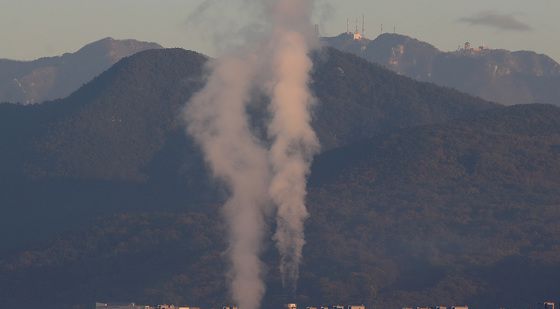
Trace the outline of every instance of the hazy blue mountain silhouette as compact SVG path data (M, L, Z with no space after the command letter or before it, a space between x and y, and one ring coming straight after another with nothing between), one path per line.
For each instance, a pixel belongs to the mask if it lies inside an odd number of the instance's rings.
M355 41L352 34L344 34L334 37L322 38L324 44L359 56L370 61L384 66L400 74L424 81L432 82L441 86L451 87L478 97L508 105L527 103L539 103L560 104L560 65L550 57L530 51L519 51L513 52L505 50L474 47L470 49L463 49L452 52L442 52L432 45L404 35L385 33L372 40L366 39Z
M123 58L148 49L159 49L163 47L155 43L142 42L134 40L117 40L110 38L106 38L87 45L74 53L69 53L56 57L46 57L31 61L19 61L4 59L0 59L0 102L7 102L27 104L40 103L44 101L62 98L67 96Z

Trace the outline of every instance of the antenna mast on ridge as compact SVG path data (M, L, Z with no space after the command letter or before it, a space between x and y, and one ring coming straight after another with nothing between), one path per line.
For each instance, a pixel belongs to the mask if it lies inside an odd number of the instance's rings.
M365 15L362 15L362 37L365 33Z

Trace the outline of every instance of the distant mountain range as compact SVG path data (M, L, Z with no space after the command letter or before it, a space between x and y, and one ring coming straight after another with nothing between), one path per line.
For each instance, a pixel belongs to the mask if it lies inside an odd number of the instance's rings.
M556 296L560 270L560 107L538 104L506 107L429 83L419 82L352 55L328 48L314 54L313 90L319 103L313 113L313 123L323 146L313 165L307 202L311 216L306 225L307 241L299 288L294 295L283 290L277 268L278 258L273 246L264 248L268 289L263 308L277 308L289 298L302 305L322 303L363 303L378 309L440 304L468 304L475 308L526 307ZM225 234L219 208L224 196L223 188L210 177L197 148L186 134L179 115L188 99L203 86L206 56L179 48L143 51L121 61L65 99L34 105L0 104L0 216L0 298L6 307L33 308L85 308L96 301L135 301L139 303L183 303L215 308L230 300L224 278L227 269ZM251 110L257 121L264 111Z
M548 56L529 51L522 51L512 52L500 49L489 49L482 46L478 47L467 44L456 51L450 52L442 52L430 44L403 35L386 33L379 36L373 40L366 39L354 40L353 34L344 34L334 37L323 38L322 42L326 45L357 55L367 60L384 66L398 73L418 80L432 82L442 86L451 87L478 97L508 105L528 103L546 103L560 105L560 65Z
M0 59L0 102L6 102L26 104L32 104L55 99L64 98L123 58L144 50L162 48L159 44L143 42L132 40L115 40L111 38L106 38L87 45L74 53L67 53L61 56L44 58L32 61L20 61Z
M528 51L511 52L504 50L465 46L453 52L443 52L430 44L404 35L385 33L373 40L365 38L354 40L354 35L345 33L338 36L321 38L324 45L357 55L371 62L379 64L401 75L455 89L491 101L507 105L530 103L544 103L560 105L560 65L548 56ZM147 49L161 49L161 45L133 40L116 40L108 38L87 45L75 53L70 53L57 57L43 58L29 62L0 59L0 102L31 104L66 97L122 58Z

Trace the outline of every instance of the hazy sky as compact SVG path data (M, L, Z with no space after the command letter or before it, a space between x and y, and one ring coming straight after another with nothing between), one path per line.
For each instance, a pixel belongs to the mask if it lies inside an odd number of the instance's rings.
M477 45L483 42L491 48L502 48L514 50L526 49L548 54L560 62L560 0L333 0L322 0L331 7L322 10L316 19L321 22L323 35L336 35L346 30L346 19L366 15L366 36L371 37L378 36L382 22L386 31L392 32L395 24L398 33L406 34L431 43L443 50L452 50L467 40ZM212 54L211 42L200 35L195 34L195 30L187 25L187 19L202 0L0 0L0 58L21 59L33 59L38 57L55 55L76 50L87 43L109 36L120 39L129 38L157 42L166 47L181 47ZM235 13L228 13L234 18Z

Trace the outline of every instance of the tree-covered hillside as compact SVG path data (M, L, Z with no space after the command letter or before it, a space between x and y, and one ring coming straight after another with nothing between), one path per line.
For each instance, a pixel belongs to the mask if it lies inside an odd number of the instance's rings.
M348 54L327 50L317 54L312 88L319 99L313 120L324 150L316 159L311 174L308 203L311 216L306 226L307 240L299 288L294 296L280 289L276 250L269 244L263 251L268 267L266 309L293 299L301 304L336 303L360 303L383 308L420 305L468 303L477 308L520 308L556 295L555 284L560 278L557 259L560 189L560 109L549 105L525 105L506 108L447 89L410 80ZM205 56L177 49L147 51L125 59L68 98L37 106L0 105L0 140L5 151L0 152L0 297L7 306L59 308L75 308L98 301L172 302L215 307L229 300L226 284L225 233L219 211L224 192L208 175L196 147L185 134L179 114L188 98L203 85Z

